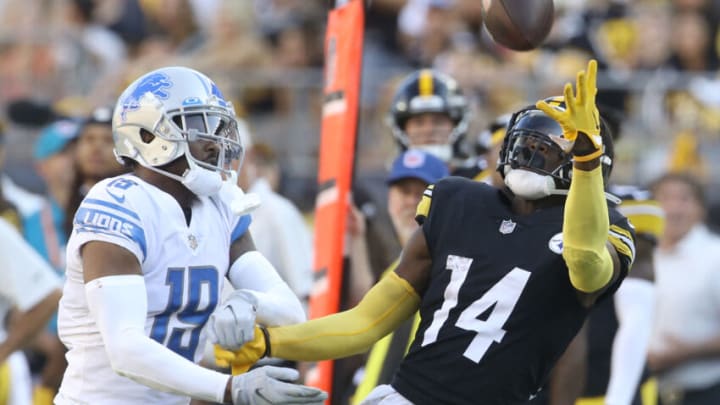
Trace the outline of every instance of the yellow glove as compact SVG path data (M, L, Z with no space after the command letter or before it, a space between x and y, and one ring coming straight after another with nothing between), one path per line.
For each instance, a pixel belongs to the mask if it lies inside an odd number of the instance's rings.
M250 365L243 364L239 363L233 363L234 357L234 352L229 351L224 349L218 345L215 345L214 348L216 363L218 366L226 368L230 366L232 375L237 375L242 374L248 371L250 367Z
M254 339L248 342L235 352L224 349L218 345L215 345L214 352L217 364L222 367L231 366L233 375L241 374L247 371L253 364L266 355L269 351L266 342L265 331L257 325L255 325L254 335Z
M11 388L13 385L12 377L10 368L9 363L6 361L0 364L0 404L7 404L9 401Z
M36 386L33 392L33 405L52 405L54 400L55 394L56 396L55 390L48 387L42 386Z
M600 135L600 128L599 113L595 103L595 99L597 92L596 82L597 70L597 64L596 60L590 60L587 69L587 74L581 70L577 75L576 86L577 96L573 95L572 85L568 82L564 88L564 99L566 107L564 111L551 107L546 101L537 101L536 107L558 122L563 130L563 140L555 140L567 152L576 152L575 160L586 161L599 157L602 153L602 139ZM584 133L592 143L594 150L584 151L577 156L577 151L572 151L579 132Z

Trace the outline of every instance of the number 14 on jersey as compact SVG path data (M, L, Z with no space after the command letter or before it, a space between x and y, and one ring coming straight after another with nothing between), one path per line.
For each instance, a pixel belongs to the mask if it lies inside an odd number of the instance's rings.
M516 305L526 285L531 273L525 270L515 267L480 297L462 311L454 326L477 333L462 355L475 362L479 363L493 342L501 342L506 332L503 327ZM455 308L458 304L459 291L466 279L473 260L471 258L449 255L446 264L446 270L451 271L451 277L443 295L443 304L438 310L434 312L432 322L425 332L421 346L425 346L433 343L437 340L440 330L447 321L451 310ZM481 320L477 317L494 306L486 320Z

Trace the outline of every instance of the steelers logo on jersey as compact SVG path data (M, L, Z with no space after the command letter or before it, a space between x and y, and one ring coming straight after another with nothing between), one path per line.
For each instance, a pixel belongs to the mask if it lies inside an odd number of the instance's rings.
M553 252L557 254L562 254L563 248L563 242L562 233L557 233L549 240L548 244L548 248Z

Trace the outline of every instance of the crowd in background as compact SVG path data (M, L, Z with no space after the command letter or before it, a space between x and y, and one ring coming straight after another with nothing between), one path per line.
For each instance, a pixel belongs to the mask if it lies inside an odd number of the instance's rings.
M39 236L44 226L56 227L59 239L68 233L68 218L52 210L72 211L85 191L98 180L122 171L112 159L108 112L99 107L112 106L119 92L141 74L160 66L181 65L198 69L214 79L247 123L258 148L250 155L253 166L275 170L260 186L279 192L309 214L314 204L321 114L324 29L329 0L0 0L0 119L4 124L0 141L0 172L3 176L2 191L21 195L21 205L0 198L0 214L18 227L34 223L37 241L33 243L33 224L24 230L27 239L61 273L62 252L48 250ZM483 130L497 117L544 97L554 95L593 57L600 61L598 103L602 112L617 118L619 137L613 180L647 186L667 170L688 171L704 190L692 196L708 202L710 223L717 225L718 187L720 135L720 2L709 0L555 0L556 21L548 38L539 50L517 53L496 45L483 26L479 0L372 0L367 11L356 175L380 206L357 204L365 217L384 210L385 176L398 150L385 121L391 97L400 79L415 68L431 67L455 77L471 102L472 118L464 146L471 160ZM52 360L62 350L51 338L40 341L37 350ZM309 279L297 282L298 294L307 299ZM57 370L49 370L46 383L57 385ZM45 200L13 188L18 186L49 197Z

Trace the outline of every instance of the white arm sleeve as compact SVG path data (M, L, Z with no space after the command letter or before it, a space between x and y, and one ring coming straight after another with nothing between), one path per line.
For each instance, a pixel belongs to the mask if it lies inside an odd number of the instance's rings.
M631 403L639 383L645 363L653 321L654 305L654 286L650 281L634 278L626 278L614 295L615 305L619 326L613 343L611 365L610 379L605 399L606 405L625 405Z
M306 318L301 302L289 287L282 279L269 261L259 251L250 251L241 255L232 265L228 273L229 280L236 289L241 289L250 293L257 299L257 322L267 326L279 326L304 322Z
M89 309L99 327L112 368L118 374L158 390L190 396L194 398L220 403L224 402L224 395L229 376L197 365L170 350L147 336L144 329L147 313L147 299L144 278L139 275L118 275L98 278L84 285Z

